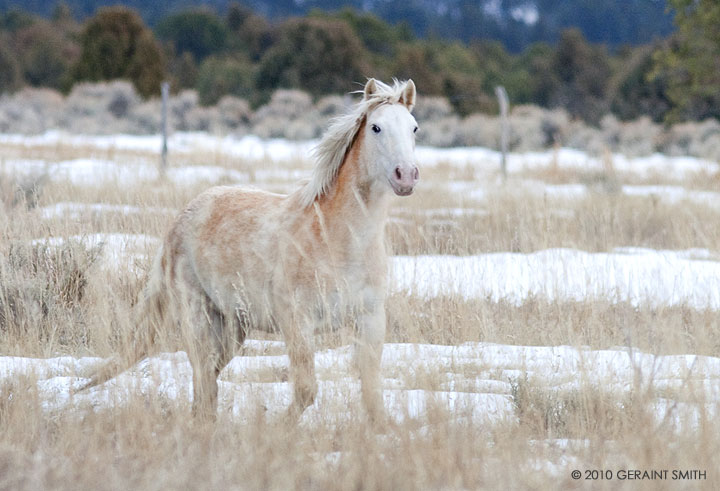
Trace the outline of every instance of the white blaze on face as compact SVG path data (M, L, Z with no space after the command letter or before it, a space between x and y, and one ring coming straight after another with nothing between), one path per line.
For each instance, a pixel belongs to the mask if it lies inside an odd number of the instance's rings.
M387 104L379 107L371 113L366 124L365 143L365 148L370 161L375 163L377 171L383 175L395 193L400 196L406 196L412 193L415 185L419 178L419 172L415 160L414 152L415 148L415 132L417 128L417 122L405 106L401 104Z

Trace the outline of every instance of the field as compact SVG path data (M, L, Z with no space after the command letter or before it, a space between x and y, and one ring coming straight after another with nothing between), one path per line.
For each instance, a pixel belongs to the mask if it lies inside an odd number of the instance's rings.
M221 376L219 419L212 424L190 419L191 375L186 355L170 347L108 383L87 392L75 393L95 365L127 349L133 340L130 314L159 241L180 208L196 194L213 184L241 184L285 193L310 173L309 142L215 137L198 133L177 133L171 138L169 167L163 176L158 171L159 138L126 135L86 136L52 132L37 136L0 135L0 489L387 489L718 488L720 461L720 191L720 165L699 158L656 155L631 158L607 152L601 159L570 149L510 155L506 180L499 171L499 154L483 148L417 148L422 180L412 197L395 199L388 227L393 273L387 306L388 336L383 358L384 398L392 423L381 431L366 425L359 399L359 384L350 364L352 332L318 335L315 363L320 384L319 398L295 426L280 417L291 398L284 344L280 337L254 331Z

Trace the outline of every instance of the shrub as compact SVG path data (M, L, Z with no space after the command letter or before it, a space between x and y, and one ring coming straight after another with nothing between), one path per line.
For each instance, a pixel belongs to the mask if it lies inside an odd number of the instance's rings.
M250 120L252 113L249 104L246 100L232 96L223 96L218 103L217 107L222 125L226 128L235 130L240 127L249 125Z
M0 131L13 133L28 134L40 133L59 126L59 120L64 109L64 100L61 94L51 89L24 88L11 96L7 95L0 98Z
M459 142L464 145L475 146L481 146L495 149L499 148L500 132L500 120L496 117L478 113L463 119L459 131L460 135Z
M199 68L197 86L200 103L204 105L212 105L217 103L223 95L231 95L248 98L253 95L253 70L251 65L246 61L233 58L225 58L209 57Z
M310 18L289 20L281 26L276 43L265 53L260 61L256 82L259 89L264 90L293 87L303 87L316 95L323 95L329 93L342 93L347 91L348 81L360 81L365 79L370 72L368 56L360 41L353 31L345 22L326 19Z
M188 114L190 110L198 106L198 102L199 100L197 92L193 90L184 90L169 99L169 124L173 129L181 131L187 131L189 127Z
M345 113L352 104L352 99L348 96L329 95L321 98L316 104L316 108L321 117L329 119L339 116Z
M660 150L671 155L693 155L714 160L720 160L720 123L714 119L708 119L701 122L689 122L677 124L673 126L665 133L659 146Z
M276 90L268 103L258 109L252 119L254 133L261 137L268 138L276 138L285 137L293 139L307 139L319 136L325 121L314 107L310 95L298 90Z
M0 257L0 332L14 332L19 336L31 330L39 337L52 336L62 344L64 333L56 333L53 320L65 315L78 315L88 282L88 272L100 255L101 250L100 246L89 249L76 242L67 242L57 248L43 244L27 245L29 244L12 245L5 257Z
M165 73L163 55L151 32L144 24L141 18L135 11L120 6L102 8L87 23L81 37L82 52L78 61L73 67L73 79L77 81L87 80L95 81L125 78L131 80L140 94L144 97L159 93L160 85Z
M446 97L427 96L425 97L420 97L414 110L414 115L417 121L420 123L435 121L444 119L453 115L453 109Z
M648 155L656 151L659 138L662 130L660 126L652 122L650 118L646 116L640 118L626 123L621 123L614 115L606 115L601 121L601 130L607 146L614 151L630 156Z
M522 105L513 108L509 117L511 130L510 145L513 150L522 151L534 150L551 147L556 143L562 143L567 133L569 118L566 112L562 109L550 110L543 109L536 106Z
M131 82L119 80L105 83L81 83L74 86L66 101L66 106L61 122L64 129L80 133L104 133L127 132L131 130L132 121L127 117L141 101Z
M28 84L38 87L50 87L58 89L65 89L70 85L69 74L71 66L76 62L79 55L79 47L74 39L61 29L54 25L44 21L40 21L17 32L15 37L16 55L21 62L23 77Z
M17 58L9 47L6 37L0 33L0 94L17 90L22 84L21 68Z
M159 38L172 44L177 54L191 53L196 60L200 61L211 55L219 52L226 46L227 30L217 15L203 8L196 8L173 14L166 17L157 25L156 30Z

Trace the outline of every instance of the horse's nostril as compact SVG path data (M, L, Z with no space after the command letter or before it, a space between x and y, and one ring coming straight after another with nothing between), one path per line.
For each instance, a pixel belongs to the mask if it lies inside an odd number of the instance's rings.
M398 180L400 180L402 179L402 175L401 171L399 167L396 167L395 171L395 175Z
M419 170L416 166L414 169L413 176L414 180L419 180Z

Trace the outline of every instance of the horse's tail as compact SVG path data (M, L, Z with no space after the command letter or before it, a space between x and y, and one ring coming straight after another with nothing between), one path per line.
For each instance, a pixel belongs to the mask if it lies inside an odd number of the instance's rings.
M136 305L133 312L133 322L136 328L132 342L125 356L115 357L104 364L91 375L90 380L76 391L82 391L104 383L130 368L154 352L158 326L162 325L166 313L167 303L167 292L164 286L164 271L162 259L162 249L155 259L148 281L140 300Z

